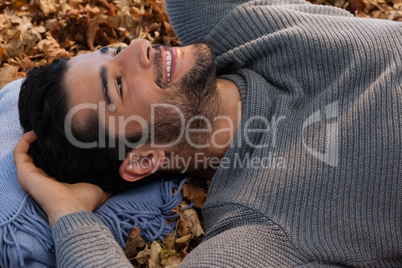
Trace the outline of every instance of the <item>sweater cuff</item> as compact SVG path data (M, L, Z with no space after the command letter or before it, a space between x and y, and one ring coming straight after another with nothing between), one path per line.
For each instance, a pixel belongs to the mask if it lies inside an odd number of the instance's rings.
M117 243L113 235L107 227L103 224L99 218L93 214L88 212L79 212L66 215L57 220L53 228L53 237L55 245L57 268L68 268L72 267L79 268L116 267L132 267L121 248Z
M101 227L107 228L99 218L95 215L93 213L81 211L82 212L77 212L65 215L58 219L55 223L52 229L53 239L57 240L63 237L68 233L74 232L80 229L93 228L97 228Z

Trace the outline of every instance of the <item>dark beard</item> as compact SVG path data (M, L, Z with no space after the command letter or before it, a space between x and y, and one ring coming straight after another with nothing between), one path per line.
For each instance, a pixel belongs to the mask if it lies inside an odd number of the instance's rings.
M205 129L209 128L207 121L211 124L211 132L191 133L189 137L192 143L198 145L202 145L206 144L214 129L214 117L216 117L219 111L219 103L216 88L216 81L217 83L215 60L212 49L206 43L196 43L196 59L195 64L183 77L180 81L170 86L177 89L174 94L158 102L172 105L178 108L184 116L185 121L183 126L182 120L178 112L171 108L167 107L158 107L155 111L153 120L154 124L154 134L153 138L155 143L159 144L168 143L177 140L186 126L189 129ZM182 149L195 148L183 138L176 145ZM196 116L203 119L194 119L188 127L187 125L188 121Z

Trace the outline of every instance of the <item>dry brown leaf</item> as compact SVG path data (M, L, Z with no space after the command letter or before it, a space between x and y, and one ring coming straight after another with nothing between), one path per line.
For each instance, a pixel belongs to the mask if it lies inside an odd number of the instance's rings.
M169 257L167 258L162 258L161 262L161 266L165 268L175 268L179 266L182 260L181 255L177 253L172 253L174 254L169 254Z
M36 29L42 29L38 27L34 27L30 21L31 19L25 16L19 17L14 14L10 11L6 11L6 13L0 15L0 40L2 44L4 51L5 58L22 58L22 53L31 51L31 50L41 38L40 33L38 33Z
M97 30L98 30L99 21L98 16L95 17L89 20L89 25L86 33L87 43L90 49L93 50L94 50L94 48L93 44L95 40Z
M189 233L191 234L187 234L187 235L176 239L175 244L176 242L176 250L179 252L186 253L189 245L193 236L193 234Z
M43 59L38 61L31 61L31 60L27 55L23 54L22 57L22 59L17 58L15 59L9 59L8 61L10 65L16 66L21 69L23 73L26 73L26 71L33 67L38 66L41 64L46 64L46 60Z
M189 209L184 210L183 214L183 218L186 222L192 233L194 237L198 237L205 234L201 225L197 212L193 208L189 208Z
M168 248L169 249L174 249L175 247L175 239L176 239L173 233L169 233L163 240L164 247Z
M179 215L179 219L176 226L177 233L179 237L183 237L189 234L192 234L192 237L199 237L205 234L202 227L196 210L192 208L189 208L185 210L183 209L189 205L186 201L182 200L181 204L172 211L176 213Z
M392 10L394 11L390 11L385 15L387 16L386 19L400 21L402 18L402 10Z
M137 255L139 251L140 250L145 246L145 242L144 241L140 236L140 231L136 226L130 233L130 234L126 243L125 251L125 255L126 255L128 259L134 259Z
M161 245L156 241L154 241L151 246L150 252L149 265L148 263L149 268L156 268L161 266L161 254L160 254L162 249Z
M107 0L99 0L99 1L102 5L108 9L114 9L114 5L110 3L107 2Z
M161 258L161 266L164 267L169 267L173 268L174 267L178 267L182 259L179 253L177 253L175 249L169 249L165 247L163 247L160 254Z
M189 227L188 223L185 219L183 215L184 212L183 209L186 205L185 201L180 202L185 204L184 205L180 205L174 209L172 211L179 215L179 219L176 224L176 228L178 236L181 237L186 235L190 233L191 232L191 228Z
M360 12L363 8L363 0L349 0L349 4L351 9L354 14L357 12Z
M41 40L35 47L34 49L38 52L43 53L44 57L47 58L48 62L52 62L54 59L62 57L68 58L71 56L70 55L66 50L61 48L57 41L48 33L46 35L46 39Z
M10 66L3 66L0 70L0 88L1 90L4 86L13 81L20 78L22 78L26 75L23 73L18 71L19 69L18 67L9 65Z
M402 11L400 8L402 1L400 0L307 0L314 4L321 4L334 6L346 9L358 17L367 17L385 19L393 20L398 21L402 20L399 15L398 11Z
M60 6L61 5L54 0L39 0L39 4L40 8L47 17L50 13L55 13Z
M194 207L196 208L200 208L201 209L205 201L207 196L207 191L202 188L190 183L185 183L182 188L182 193L184 198L185 197L190 203L194 203Z
M148 264L148 261L150 257L150 252L151 252L148 244L146 244L144 249L139 252L138 253L134 258L138 263L143 265Z

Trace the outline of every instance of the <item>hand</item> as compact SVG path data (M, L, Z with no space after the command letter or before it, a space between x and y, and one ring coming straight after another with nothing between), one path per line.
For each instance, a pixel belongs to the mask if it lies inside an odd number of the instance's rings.
M42 170L35 166L31 157L27 154L30 144L36 140L36 134L32 131L24 134L14 150L14 159L17 170L18 182L22 187L42 208L48 216L50 226L53 227L54 223L61 217L67 214L82 211L86 211L91 212L105 202L111 195L102 191L100 187L87 183L78 183L74 184L62 183L49 176Z

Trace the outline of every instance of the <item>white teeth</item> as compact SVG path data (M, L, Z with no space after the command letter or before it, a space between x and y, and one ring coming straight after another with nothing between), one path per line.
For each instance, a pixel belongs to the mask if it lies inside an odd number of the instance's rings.
M171 52L170 51L166 51L166 56L167 54L166 59L167 61L171 61L172 57Z
M171 69L172 57L172 55L170 51L166 51L166 70L167 74L168 82L170 82L171 72L170 74Z

